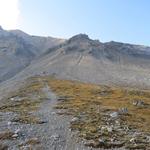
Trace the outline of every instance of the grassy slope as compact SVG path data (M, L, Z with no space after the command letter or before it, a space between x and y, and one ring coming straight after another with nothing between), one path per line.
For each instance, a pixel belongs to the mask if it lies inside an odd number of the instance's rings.
M15 92L9 93L5 99L3 101L0 106L0 111L3 112L13 112L17 114L17 118L15 118L11 121L17 122L24 123L39 123L41 122L40 119L32 114L34 112L38 109L40 105L45 98L45 96L41 91L41 90L43 87L44 86L43 83L38 80L38 78L31 78L27 80L25 85L17 91ZM13 99L15 100L10 100Z
M107 119L109 119L107 114L111 112L116 111L120 108L127 107L129 112L128 115L124 115L119 118L120 123L123 128L127 126L132 129L135 129L146 134L150 133L150 118L149 120L150 112L150 99L150 91L142 91L131 89L125 89L121 87L111 87L84 83L72 81L55 79L51 77L48 76L44 77L35 77L28 79L28 80L25 86L15 93L11 93L5 100L3 104L0 108L0 111L6 112L11 111L17 113L18 117L15 121L23 123L40 123L40 119L35 116L31 115L31 113L37 110L45 97L41 92L41 88L43 88L43 83L46 82L55 93L60 97L56 109L61 109L65 110L63 114L70 115L79 118L79 120L71 123L71 129L77 131L79 136L83 139L92 140L97 143L99 138L104 138L108 143L112 137L116 136L116 139L121 140L125 142L130 144L129 141L130 137L124 132L121 133L116 131L109 133L108 132L100 133L100 129L104 126L106 126ZM134 99L140 99L148 105L144 107L137 107L132 104ZM22 101L11 102L10 98L17 96L24 98ZM90 146L99 147L101 146L98 144L93 144ZM146 143L143 145L148 146L148 144Z
M48 80L49 84L53 91L57 93L60 97L66 97L66 99L61 101L56 107L57 108L68 109L68 111L72 114L77 113L81 113L85 112L89 114L95 115L99 115L99 111L115 111L123 107L127 107L130 115L126 118L129 122L130 124L135 125L141 129L139 130L146 131L150 131L150 126L148 126L150 123L150 118L149 120L150 113L150 109L146 107L140 108L137 107L132 104L134 99L140 99L145 102L145 103L150 104L150 91L146 91L130 90L117 87L112 87L102 86L77 82L64 80L58 80L54 79L56 80ZM143 123L144 120L144 125Z
M126 131L120 132L115 131L111 133L100 134L100 130L102 126L106 125L107 119L110 119L105 115L111 112L116 111L120 108L127 107L129 113L120 117L119 121L122 128L128 127L132 130L135 130L144 134L150 134L150 125L149 127L150 121L149 117L150 115L150 99L149 101L150 95L150 91L145 91L130 89L126 89L119 87L112 87L83 83L71 81L51 79L47 78L48 83L52 90L60 96L60 101L55 108L60 109L64 109L66 110L64 114L69 114L79 118L79 120L75 122L71 123L71 129L78 131L81 138L89 140L93 140L97 143L99 138L105 138L108 142L112 137L116 136L116 139L121 140L126 143L126 147L131 146L129 141L131 138ZM137 107L132 104L134 99L142 100L147 105L143 107ZM138 148L144 148L148 146L147 143L142 142L142 139L138 139L143 145L140 144ZM100 144L90 144L95 147L100 147ZM111 146L105 145L106 148ZM135 147L131 145L132 149ZM146 137L142 137L143 139Z

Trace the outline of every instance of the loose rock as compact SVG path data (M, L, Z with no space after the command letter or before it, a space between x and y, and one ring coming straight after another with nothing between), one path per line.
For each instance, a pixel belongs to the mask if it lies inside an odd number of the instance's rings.
M119 114L118 112L112 112L110 115L110 117L114 118L118 118Z

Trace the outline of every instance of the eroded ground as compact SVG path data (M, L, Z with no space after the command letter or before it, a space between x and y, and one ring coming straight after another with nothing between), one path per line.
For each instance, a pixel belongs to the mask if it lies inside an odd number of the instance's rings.
M78 142L82 140L88 150L88 147L109 149L141 149L141 150L150 148L150 118L149 120L150 112L150 91L144 91L117 87L113 87L83 83L65 80L60 80L47 76L43 77L37 76L38 77L33 77L27 80L26 84L19 90L8 95L1 101L0 108L1 115L0 116L0 137L1 149L7 149L12 146L16 149L22 149L29 148L33 149L68 150L84 149L81 145L75 146L71 146L73 145L72 141L68 140L71 136L67 134L71 128L73 134L74 132L78 138ZM50 90L56 94L57 98L52 94ZM51 129L53 125L54 130Z

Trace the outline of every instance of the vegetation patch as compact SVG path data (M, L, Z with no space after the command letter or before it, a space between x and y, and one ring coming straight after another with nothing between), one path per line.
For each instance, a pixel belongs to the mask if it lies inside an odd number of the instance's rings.
M22 146L31 145L33 146L41 143L40 142L38 139L38 138L33 138L29 139L22 144L19 145L19 147L24 147Z
M26 85L19 90L15 93L11 93L0 107L0 111L5 112L13 112L18 114L18 117L12 121L23 123L32 123L39 124L43 122L39 118L33 115L33 112L37 110L43 101L46 97L41 90L46 84L51 88L53 92L57 94L58 98L58 103L55 107L55 109L60 109L63 111L58 113L62 115L72 115L72 119L70 122L70 127L72 131L76 131L79 137L84 141L86 146L98 147L107 149L110 148L116 148L123 147L127 149L138 149L140 148L145 149L150 146L150 118L149 120L150 112L150 91L148 91L118 87L98 85L83 83L75 81L61 80L48 76L41 77L39 76L28 79Z
M46 99L46 97L42 91L41 89L44 87L44 82L43 84L42 80L37 77L32 77L34 78L29 78L26 82L26 84L17 91L15 93L11 93L7 96L3 102L0 107L0 111L3 112L12 112L16 113L18 117L13 119L12 121L23 123L27 123L29 124L34 123L36 124L41 123L40 119L34 115L32 113L36 111L39 107L42 101Z
M17 122L27 124L42 124L43 123L37 116L26 114L25 114L18 116L18 117L13 119L12 122Z
M0 135L0 140L12 140L13 138L14 133L12 131L8 130L1 132Z
M108 148L121 147L131 147L135 148L142 147L141 142L145 143L144 144L144 149L149 146L149 141L150 125L149 127L150 121L149 117L150 115L150 91L146 91L131 89L120 87L106 86L90 84L83 83L74 81L62 80L55 79L53 78L45 77L45 81L48 83L51 88L60 98L58 103L55 109L63 109L63 114L70 115L70 114L74 117L70 124L70 128L74 131L78 131L79 138L86 139L85 145L96 147ZM134 100L141 100L146 107L141 106L137 106L133 104ZM114 113L118 114L117 119L110 116Z
M0 144L0 150L8 150L8 146L1 143Z

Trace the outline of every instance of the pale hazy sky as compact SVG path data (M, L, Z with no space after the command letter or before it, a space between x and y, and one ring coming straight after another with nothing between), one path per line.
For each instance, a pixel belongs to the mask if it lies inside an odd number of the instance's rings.
M19 0L0 0L0 25L4 27L5 29L9 29L16 28L19 22Z
M146 45L150 45L150 0L0 0L0 25L5 29L13 29L18 28L28 33L36 35L42 35L58 37L67 38L79 33L84 33L88 34L91 38L98 39L101 41L110 41L112 40L125 42L142 44Z

